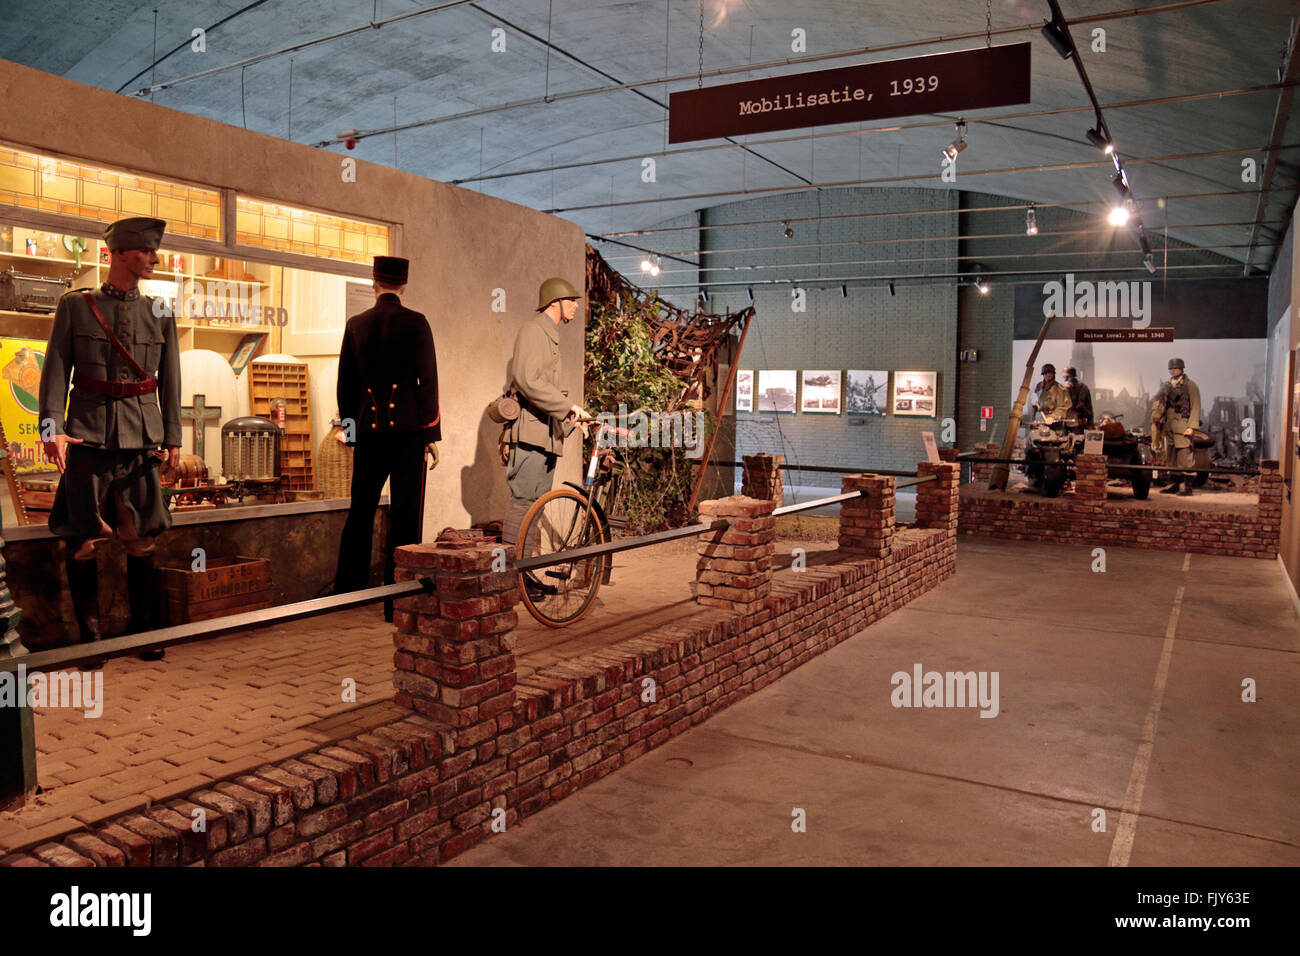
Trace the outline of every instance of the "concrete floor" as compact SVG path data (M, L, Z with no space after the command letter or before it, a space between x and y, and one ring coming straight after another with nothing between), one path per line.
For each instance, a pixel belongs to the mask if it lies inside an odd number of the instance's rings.
M1269 561L1108 549L1106 573L1092 573L1091 547L960 540L957 575L921 599L698 727L452 861L451 865L1135 865L1300 865L1300 717L1300 622L1278 564ZM891 677L919 662L925 669L999 672L1000 713L988 720L969 708L893 708ZM1244 678L1256 680L1258 702L1241 701ZM794 809L806 811L806 833L791 832ZM1105 832L1093 832L1096 809L1105 810Z

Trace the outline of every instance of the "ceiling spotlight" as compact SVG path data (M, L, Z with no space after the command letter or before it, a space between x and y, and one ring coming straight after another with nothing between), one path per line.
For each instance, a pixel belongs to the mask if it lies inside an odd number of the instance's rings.
M1027 210L1026 215L1026 235L1030 236L1034 236L1038 234L1038 227L1036 221L1036 214L1035 207L1031 204Z
M968 145L964 139L966 125L963 119L956 122L957 138L943 149L943 154L946 159L954 162L958 154L966 149Z
M847 284L842 284L841 288L842 298L848 298L847 288Z
M1145 267L1149 273L1154 274L1156 273L1156 267L1154 263L1154 258L1152 253L1148 253L1143 257L1143 262Z
M702 302L706 304L708 303L708 295L707 291L702 288L699 291L699 297Z
M751 304L755 301L752 287L746 289L747 292L748 300Z
M976 286L977 289L981 295L985 295L989 294L991 287L989 283L985 280L978 280Z
M1090 143L1102 151L1107 155L1114 153L1115 148L1113 143L1103 134L1096 128L1087 130L1086 135Z
M1117 227L1127 225L1129 218L1129 212L1126 202L1121 202L1112 208L1108 216L1108 222L1113 226Z
M1067 28L1055 18L1045 23L1041 31L1043 35L1062 58L1070 58L1075 52L1074 44Z
M649 272L651 268L652 264L648 257L641 260L640 267L641 271L645 272Z
M662 271L661 265L662 261L659 256L652 255L650 258L650 265L648 271L652 277L657 277Z
M895 284L893 280L890 280L888 284L889 291L891 296L896 296Z
M788 220L782 222L785 227L784 232L784 236L788 239L794 238L794 232L790 225Z

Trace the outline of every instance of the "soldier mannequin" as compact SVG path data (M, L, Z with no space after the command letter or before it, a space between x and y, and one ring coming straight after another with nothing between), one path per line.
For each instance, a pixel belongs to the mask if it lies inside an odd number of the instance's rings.
M1053 423L1063 420L1068 416L1071 406L1071 399L1068 390L1055 380L1055 366L1049 363L1042 366L1042 379L1035 389L1036 403L1046 422Z
M1093 409L1090 391L1089 387L1078 379L1077 370L1073 367L1066 367L1064 371L1065 385L1070 398L1070 410L1067 417L1075 418L1077 429L1084 430L1092 427L1093 421Z
M510 509L503 524L502 541L508 544L515 543L523 517L534 502L551 489L557 460L563 453L564 440L573 432L576 417L589 417L580 405L571 403L559 386L561 378L558 326L570 322L576 314L580 295L572 285L562 278L551 278L542 283L539 289L538 314L519 330L509 368L511 387L520 400L520 414L510 427L507 477L511 495Z
M1195 464L1191 436L1193 429L1200 429L1200 399L1199 388L1185 373L1185 364L1181 358L1171 358L1168 364L1170 375L1166 395L1166 429L1173 448L1170 464L1174 467L1189 468ZM1170 483L1162 492L1184 496L1192 496L1194 475L1175 472Z
M355 446L350 509L341 540L334 589L335 594L366 588L369 579L373 522L383 484L390 481L389 527L385 543L384 583L394 583L394 548L421 541L425 476L423 461L426 450L431 456L430 470L437 462L436 443L441 437L436 356L430 326L424 315L402 306L399 296L404 293L409 271L409 260L377 255L372 269L376 306L348 320L341 349L337 385L338 409L345 428L339 440ZM392 601L385 601L385 620L392 621Z
M110 537L120 537L127 551L127 580L131 617L129 633L151 630L159 625L158 591L154 566L154 538L172 524L159 483L164 460L171 469L178 467L181 438L179 355L174 317L155 313L153 299L138 292L139 281L152 275L165 227L164 220L140 217L115 221L103 235L111 254L108 279L96 292L71 291L59 299L40 382L40 416L45 454L62 472L49 520L50 531L65 539L65 564L81 643L100 639L95 545ZM135 363L136 368L114 347L109 331ZM141 652L143 659L161 660L163 650Z

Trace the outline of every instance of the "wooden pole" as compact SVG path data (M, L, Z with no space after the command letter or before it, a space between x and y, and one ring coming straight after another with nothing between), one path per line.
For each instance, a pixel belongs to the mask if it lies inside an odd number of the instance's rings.
M1008 417L1007 431L1004 437L999 458L1004 459L1011 459L1021 423L1025 403L1028 397L1035 364L1054 315L1047 315L1045 319L1037 339L1027 361L1025 371L1019 393ZM1009 465L1000 462L992 470L988 488L1005 491L1009 477Z
M712 459L712 453L717 436L720 431L731 388L738 370L738 365L750 324L755 313L752 306L747 309L747 314L735 354L730 364L730 370L727 381L718 404L718 422L710 437L706 450L701 459L700 469L687 508L687 513L693 513L707 470L708 464Z

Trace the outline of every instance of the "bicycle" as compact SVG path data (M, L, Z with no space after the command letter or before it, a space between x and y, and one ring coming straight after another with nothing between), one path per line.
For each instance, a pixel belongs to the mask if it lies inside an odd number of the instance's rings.
M611 528L627 524L620 517L622 497L622 477L625 467L612 447L606 447L607 438L628 432L592 418L581 420L601 425L594 443L582 485L570 481L540 497L525 514L518 533L520 559L557 555L562 552L611 542ZM588 612L601 585L609 583L612 567L612 555L602 554L519 572L519 590L522 604L532 617L548 627L559 628L576 622Z

